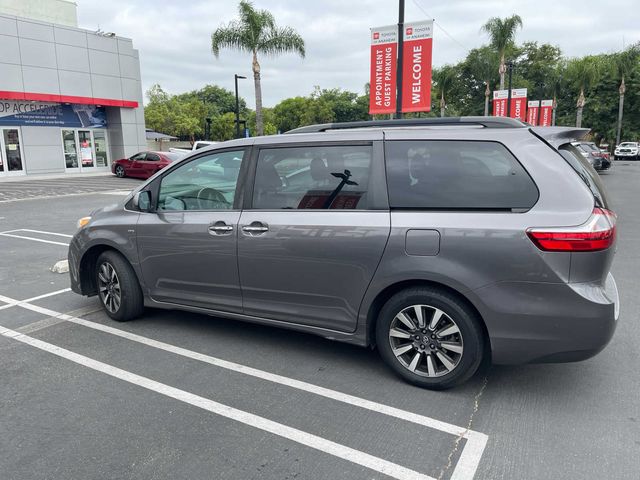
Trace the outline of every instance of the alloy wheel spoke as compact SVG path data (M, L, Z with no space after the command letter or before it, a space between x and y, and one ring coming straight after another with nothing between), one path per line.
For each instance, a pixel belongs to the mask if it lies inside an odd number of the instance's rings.
M393 352L396 357L398 357L407 352L413 349L413 345L412 344L408 344L403 346L393 349Z
M449 372L453 370L455 367L455 363L447 356L444 353L440 352L436 352L436 355L438 358Z
M463 346L459 343L449 342L445 342L444 341L440 342L440 344L445 350L453 352L460 354L462 354L463 350Z
M422 329L423 328L425 327L425 322L423 314L423 307L420 305L415 305L414 308L414 312L415 312L418 323L418 328Z
M415 372L416 369L420 361L422 353L419 351L416 353L408 367L409 371Z
M432 377L436 376L436 371L432 355L428 354L426 357L427 365L428 376Z
M407 332L398 328L392 328L389 333L390 338L391 337L398 338L403 338L407 339L411 338L411 335Z
M456 324L452 324L436 332L437 337L444 337L450 335L455 334L460 332L458 327Z
M397 314L395 318L405 325L408 329L415 330L416 328L415 324L402 312L401 312Z
M432 317L430 321L429 328L432 330L434 330L440 321L442 316L443 316L444 312L436 308L435 307Z
M102 271L100 273L99 271L98 277L100 281L106 284L107 282L108 284L108 280L104 275Z

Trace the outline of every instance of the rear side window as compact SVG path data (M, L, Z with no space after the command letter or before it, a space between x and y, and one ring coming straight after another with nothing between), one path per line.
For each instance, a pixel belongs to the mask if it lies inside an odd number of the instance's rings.
M590 163L580 152L576 146L570 144L566 144L559 147L559 153L578 175L592 193L596 202L596 206L604 208L608 208L609 203L602 183L598 174Z
M532 179L512 154L501 143L478 141L387 141L385 145L386 168L390 207L398 209L489 210L529 210L538 200L538 190Z

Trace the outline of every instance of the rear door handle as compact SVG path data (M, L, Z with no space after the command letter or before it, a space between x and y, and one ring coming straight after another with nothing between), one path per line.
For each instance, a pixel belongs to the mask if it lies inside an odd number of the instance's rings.
M223 235L230 234L233 230L233 226L227 224L223 221L219 221L212 224L208 227L208 230L211 235Z
M247 233L251 235L258 235L267 232L269 229L267 225L262 222L255 221L250 224L242 227L242 231Z

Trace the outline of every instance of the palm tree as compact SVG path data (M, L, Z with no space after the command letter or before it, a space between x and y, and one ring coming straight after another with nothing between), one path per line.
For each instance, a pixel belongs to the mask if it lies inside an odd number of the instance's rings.
M477 80L481 80L485 87L484 96L485 96L484 107L484 116L489 116L489 106L491 91L491 82L494 78L495 66L497 63L497 58L495 53L490 48L485 46L471 51L467 58L467 67L472 75Z
M588 56L577 59L571 60L568 65L567 70L567 74L570 81L579 92L578 99L576 105L577 109L576 116L576 127L580 128L581 126L584 106L586 102L584 92L590 88L596 81L599 74L599 68L598 64L594 58Z
M616 146L620 143L624 103L624 98L626 90L625 80L625 76L628 77L635 64L640 56L640 43L637 43L629 48L614 55L612 59L612 65L615 75L619 77L621 81L619 88L619 104L616 137Z
M449 65L445 65L434 72L434 78L436 86L436 90L440 97L440 116L445 117L445 110L446 106L445 93L448 93L452 85L455 78L455 72L453 67Z
M305 54L305 43L301 36L291 27L278 27L273 16L268 10L256 10L251 2L247 0L241 0L239 4L239 19L231 21L228 25L219 26L211 35L211 47L213 53L218 59L221 48L229 48L253 54L252 67L254 78L256 109L256 125L257 135L263 135L262 95L260 78L260 65L258 61L258 53L268 55L275 55L294 51L304 58Z
M495 48L500 58L499 74L500 76L500 90L504 90L504 79L506 70L505 57L506 49L512 45L514 40L516 31L518 27L522 28L522 20L520 16L515 14L511 16L503 19L497 17L493 17L488 20L486 24L481 29L489 35L491 46Z

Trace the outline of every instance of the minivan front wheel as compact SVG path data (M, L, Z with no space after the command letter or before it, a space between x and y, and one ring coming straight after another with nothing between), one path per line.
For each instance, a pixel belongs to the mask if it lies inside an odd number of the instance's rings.
M144 306L142 292L135 273L126 259L117 252L110 250L104 252L100 255L96 264L96 284L100 300L106 314L111 318L117 321L128 321L138 316L143 312Z
M467 304L445 290L427 287L406 289L392 296L386 303L380 312L376 325L376 340L378 349L383 359L392 369L398 375L409 382L422 387L438 390L450 388L465 381L473 375L481 364L483 351L483 333L476 314Z

